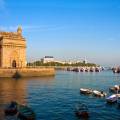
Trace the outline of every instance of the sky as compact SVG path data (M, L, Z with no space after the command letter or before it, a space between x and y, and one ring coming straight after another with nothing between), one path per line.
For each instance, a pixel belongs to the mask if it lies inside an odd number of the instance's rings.
M27 61L31 61L38 60L45 56L54 56L58 60L81 60L86 59L90 62L96 63L101 65L108 66L120 65L120 0L0 0L0 31L15 31L19 25L22 26L23 31L23 35L27 41Z

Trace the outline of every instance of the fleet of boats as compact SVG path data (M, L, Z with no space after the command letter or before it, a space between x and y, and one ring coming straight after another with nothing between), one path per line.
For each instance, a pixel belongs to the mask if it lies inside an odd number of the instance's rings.
M13 101L9 104L8 105L5 109L4 111L6 116L15 116L18 118L16 119L23 120L36 120L36 116L33 110L29 107L25 105L20 104L15 101Z
M8 104L4 110L6 116L15 116L20 120L36 120L36 116L34 112L31 108L26 105L24 105L20 104L15 101L13 101L9 104ZM119 108L120 108L120 93L119 95L120 89L120 85L114 85L114 86L109 88L109 91L110 93L113 92L115 93L109 96L106 95L108 94L103 91L94 90L86 88L80 88L80 93L86 95L92 95L96 97L107 97L105 98L106 102L106 103L113 104L113 103L117 103ZM80 118L88 119L90 116L90 114L88 108L85 104L78 104L77 106L76 104L75 111L75 115Z
M99 72L103 70L103 68L101 67L68 67L67 70L68 71L81 72Z
M111 92L115 93L109 96L106 95L108 94L102 91L94 90L86 88L80 88L80 93L86 95L92 95L96 97L105 97L106 103L110 104L117 103L117 104L120 109L120 85L114 85L114 86L109 88L109 92L111 93ZM78 105L75 111L76 116L79 117L84 118L85 119L89 117L89 113L88 109L86 105Z
M80 91L81 94L92 94L93 96L100 97L104 97L108 94L104 93L106 92L95 90L83 88L81 88Z

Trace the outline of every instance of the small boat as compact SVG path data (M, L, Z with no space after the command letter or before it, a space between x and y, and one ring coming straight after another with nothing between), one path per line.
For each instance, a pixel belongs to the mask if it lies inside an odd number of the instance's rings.
M115 68L111 69L113 70L113 73L120 73L120 67Z
M36 119L35 114L33 110L27 106L23 105L19 105L18 108L18 113L17 117L22 120L35 120Z
M84 68L80 68L80 72L84 72L85 71Z
M73 71L75 72L79 72L79 68L74 68Z
M89 71L92 72L94 72L94 69L91 67Z
M94 96L99 97L104 97L108 94L104 93L106 92L94 90L93 93Z
M86 68L85 71L86 72L90 71Z
M91 89L87 89L81 88L80 91L81 94L91 94L92 92L92 90Z
M112 95L107 98L106 97L107 103L113 103L117 102L118 97L117 96L115 93L114 95Z
M8 108L5 108L4 112L6 116L8 115L12 116L16 114L17 112L17 102L13 101L6 107Z
M95 70L95 72L100 72L100 68L96 67Z
M120 85L116 85L110 88L109 87L109 91L115 93L120 92Z
M87 119L89 116L89 114L87 106L83 104L78 104L80 105L77 105L75 109L75 113L77 117Z

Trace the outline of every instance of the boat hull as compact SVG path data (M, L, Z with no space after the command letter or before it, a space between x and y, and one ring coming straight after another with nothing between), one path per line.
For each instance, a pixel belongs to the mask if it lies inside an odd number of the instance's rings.
M77 112L75 113L77 117L84 118L88 118L89 116L88 112Z
M83 94L87 94L85 95L90 94L92 93L92 90L84 90L80 89L80 93Z
M18 109L18 116L16 116L20 119L25 120L35 120L35 112L34 114L33 110L26 106L22 105L20 105Z
M16 114L17 113L17 109L5 109L5 115L9 115L12 116Z

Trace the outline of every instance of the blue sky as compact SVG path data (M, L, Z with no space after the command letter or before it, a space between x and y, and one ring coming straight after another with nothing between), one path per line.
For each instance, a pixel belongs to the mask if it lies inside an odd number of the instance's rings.
M23 34L27 41L27 60L29 61L34 60L38 60L42 57L46 55L53 55L56 59L65 60L75 60L75 59L79 60L86 58L88 61L103 65L120 65L120 0L0 0L0 30L9 31L16 31L18 25L21 25L23 28Z

